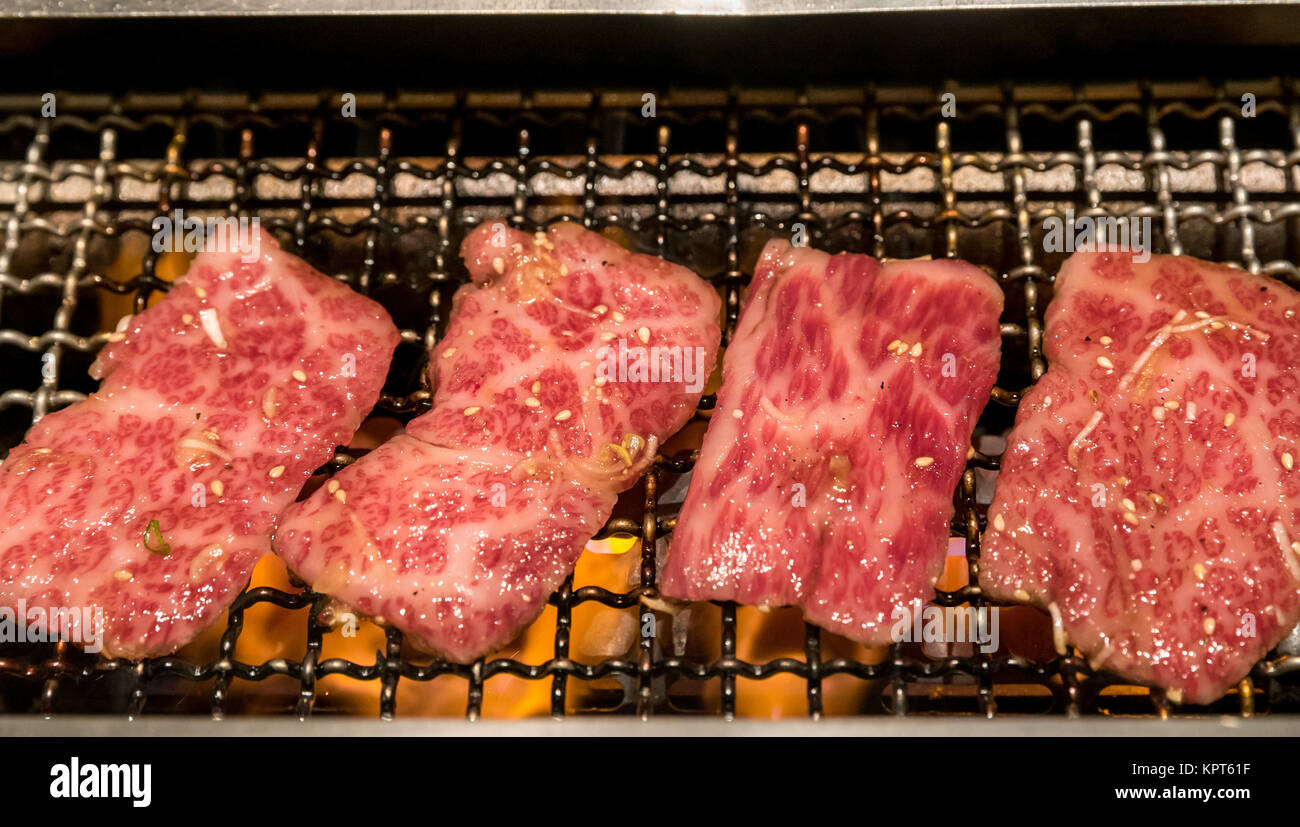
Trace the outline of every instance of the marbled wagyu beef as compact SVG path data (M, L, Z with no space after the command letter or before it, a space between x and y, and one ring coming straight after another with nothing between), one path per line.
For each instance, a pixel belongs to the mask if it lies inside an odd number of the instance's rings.
M1166 689L1171 700L1210 703L1235 684L1300 620L1300 335L1300 294L1273 280L1185 257L1154 256L1142 264L1129 253L1078 253L1062 266L1047 313L1045 349L1051 368L1022 401L999 476L984 543L979 582L992 597L1034 604L1052 613L1060 652L1073 643L1099 668Z
M162 301L125 322L91 367L103 386L88 398L42 418L0 466L0 606L14 611L21 600L30 609L102 609L104 653L113 656L139 657L173 652L218 618L247 582L257 559L266 551L276 518L338 445L347 443L378 397L399 334L381 306L312 269L264 234L259 237L260 256L246 262L242 253L202 252Z
M531 236L498 224L482 225L465 240L462 252L473 281L456 292L448 332L429 355L434 409L411 422L404 433L340 472L322 490L288 510L275 539L276 550L300 577L358 610L402 629L417 646L466 663L506 643L538 615L572 568L586 543L607 519L619 493L632 485L653 460L658 444L681 427L693 413L716 357L720 336L718 295L692 272L657 258L630 253L607 239L568 223Z
M723 384L670 546L661 586L665 596L691 600L728 600L763 606L800 605L808 621L870 645L889 642L896 610L928 597L945 560L954 489L962 473L974 425L987 400L999 367L1002 294L994 280L969 263L953 260L880 262L866 255L830 255L777 240L765 247L724 362Z

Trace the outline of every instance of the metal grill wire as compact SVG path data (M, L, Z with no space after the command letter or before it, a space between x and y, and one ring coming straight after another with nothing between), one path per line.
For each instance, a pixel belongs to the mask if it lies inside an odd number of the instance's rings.
M1043 374L1042 320L1056 266L1035 234L1045 218L1075 206L1079 215L1150 217L1160 231L1158 249L1227 261L1300 285L1300 83L1275 78L1255 83L1120 84L1101 87L973 87L661 92L653 119L642 117L643 92L359 95L355 119L342 117L339 95L58 96L58 117L42 118L36 96L0 98L0 194L0 348L9 360L45 370L6 383L0 402L10 446L35 419L84 397L64 364L70 353L88 362L106 334L75 329L76 311L107 293L132 296L136 312L169 283L157 275L158 254L147 252L140 274L123 283L97 273L92 251L178 207L258 216L287 246L368 295L403 285L428 301L422 327L391 303L407 350L422 352L437 338L449 294L465 277L455 254L460 238L487 215L531 231L561 217L597 229L617 227L640 249L691 265L724 294L727 338L734 329L753 235L785 234L802 222L813 246L900 257L928 254L966 257L994 273L1007 294L1003 371L985 417L1004 429L1025 386ZM152 685L168 676L210 686L211 715L225 715L231 683L285 676L299 683L296 713L311 715L320 679L333 674L380 684L380 715L394 717L400 683L455 675L466 681L466 716L481 716L485 683L500 674L551 683L551 713L565 715L568 681L623 676L628 692L620 711L646 715L673 711L664 699L665 680L719 681L721 715L735 715L738 680L792 674L805 682L808 715L823 715L823 683L835 674L884 683L879 712L967 711L993 717L1007 682L1047 686L1055 713L1108 711L1098 700L1118 679L1093 672L1076 653L1039 663L1005 653L927 660L896 644L879 664L822 656L822 632L806 625L804 657L751 663L737 658L737 606L721 605L718 658L705 662L672 656L643 628L634 656L584 664L569 657L572 608L587 601L628 609L655 592L656 545L675 525L658 504L660 478L690 470L694 451L661 457L645 479L643 518L616 517L601 531L641 537L640 585L621 593L567 582L549 601L557 610L553 658L538 665L501 657L466 665L409 661L393 628L373 663L321 658L325 597L266 588L248 589L233 603L215 660L197 664L166 656L137 662L96 660L62 644L0 657L0 680L32 687L30 710L48 714L106 674L125 680L124 712L142 714ZM235 658L245 612L260 603L309 614L305 657L249 664ZM971 586L934 595L936 605L986 605L975 582L984 509L977 501L977 469L996 471L999 457L974 451L956 494L953 535L965 538ZM1217 710L1252 715L1300 670L1300 657L1273 652ZM408 416L428 408L429 391L417 369L389 382L378 408ZM1249 125L1239 97L1247 91L1258 97L1258 117L1275 125L1261 148L1243 148L1236 135ZM55 298L52 324L34 333L9 310L21 298ZM325 239L360 241L359 258L345 269L320 252ZM963 681L976 687L968 707L931 703L932 692ZM339 128L355 129L347 157L329 162L326 137ZM20 267L20 247L38 235L49 250L40 267ZM1124 711L1168 716L1171 707L1155 691ZM161 159L121 148L165 136ZM339 195L340 184L361 175L368 197ZM423 253L400 262L392 252L407 236ZM50 157L62 137L91 152ZM215 145L212 157L191 157L201 131ZM956 117L944 117L940 95L955 94ZM1107 170L1137 185L1103 187ZM341 450L325 471L338 470L354 458ZM225 183L222 196L194 194L213 182ZM1198 170L1209 174L1209 188L1187 183ZM1112 135L1117 149L1098 148L1100 131ZM71 186L81 194L66 202L53 193ZM1043 182L1060 171L1069 179L1063 187ZM714 400L706 396L696 417L705 420ZM296 139L302 155L281 157ZM537 148L537 135L558 145Z

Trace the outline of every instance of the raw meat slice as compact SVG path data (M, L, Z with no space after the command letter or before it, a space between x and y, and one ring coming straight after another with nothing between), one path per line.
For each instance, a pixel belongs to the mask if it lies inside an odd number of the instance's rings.
M101 607L104 619L103 650L109 656L140 657L173 652L214 621L239 593L268 544L275 519L338 444L346 443L378 397L398 335L384 309L280 249L269 234L262 234L259 259L244 263L238 253L201 252L163 301L132 318L100 354L91 371L103 385L85 400L42 418L0 467L0 506L8 519L0 528L0 607Z
M1035 604L1053 614L1058 651L1072 643L1088 655L1094 667L1167 689L1171 700L1207 703L1221 696L1300 620L1300 524L1299 413L1300 294L1271 279L1184 257L1154 257L1142 264L1127 253L1077 253L1062 266L1046 317L1048 372L1023 398L1001 469L983 545L980 584L994 598Z
M764 250L724 364L723 385L670 546L662 581L664 595L688 600L730 600L763 606L799 605L809 621L864 643L888 643L895 608L928 595L944 564L954 488L963 470L972 431L999 367L1002 294L996 283L972 264L952 260L880 262L866 255L831 255L773 240Z
M590 490L556 465L540 459L536 468L524 467L517 456L496 456L482 448L457 449L435 446L403 433L335 476L325 490L294 506L284 519L275 547L292 569L320 592L335 595L360 612L403 629L420 649L439 652L454 661L468 662L509 640L541 611L553 591L571 571L588 539L604 524L616 498L609 490Z
M720 302L715 292L692 272L654 257L634 254L594 233L566 223L532 236L498 225L483 225L467 237L461 250L473 281L456 291L448 333L431 351L430 374L435 390L433 410L409 423L405 433L335 475L325 488L287 511L275 539L275 549L299 577L356 609L401 629L420 647L456 661L469 662L509 641L541 612L550 595L570 572L587 541L607 520L619 492L630 487L653 460L658 444L690 419L717 356ZM666 355L651 377L649 360Z

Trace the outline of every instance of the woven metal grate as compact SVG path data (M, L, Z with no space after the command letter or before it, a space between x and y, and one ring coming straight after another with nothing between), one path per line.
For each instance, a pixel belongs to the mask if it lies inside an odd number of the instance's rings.
M467 278L455 252L468 229L488 218L529 230L570 219L693 268L723 292L729 334L762 241L802 223L812 246L892 257L959 256L989 269L1007 292L1002 371L976 435L977 446L955 496L954 537L963 538L972 585L998 437L1009 426L1022 391L1044 372L1042 317L1062 255L1042 251L1043 218L1065 214L1152 218L1157 249L1228 262L1300 285L1300 83L1273 78L1253 83L1112 84L1094 87L965 87L643 92L359 94L354 118L345 116L339 91L308 95L57 95L57 116L42 117L40 95L0 97L0 438L7 451L40 416L80 399L95 386L84 372L118 316L141 309L171 282L147 244L152 218L169 213L257 215L288 249L385 305L404 329L378 413L406 420L429 407L423 354L441 332L451 292ZM320 706L319 682L332 675L377 686L380 716L396 716L403 686L448 679L464 682L464 714L477 719L498 675L549 683L549 713L573 713L573 682L614 686L602 710L648 715L689 710L736 715L739 695L778 675L795 677L808 715L821 717L832 679L870 685L856 712L875 713L1243 714L1300 710L1300 650L1275 651L1227 698L1210 708L1170 707L1162 696L1093 672L1084 658L995 653L933 657L904 644L875 659L834 655L826 633L803 625L801 651L772 659L741 658L742 610L721 604L706 658L673 646L669 618L643 625L625 655L588 662L570 653L574 608L592 602L639 613L653 608L657 555L673 528L681 480L696 456L688 446L665 453L600 534L640 538L639 582L619 591L570 581L553 596L553 652L543 663L498 656L465 666L413 656L393 629L371 663L323 656L328 599L308 591L250 588L235 601L215 651L200 661L177 656L135 662L98 659L66 646L0 646L0 711L162 713L176 694L200 697L214 718L224 716L236 686L284 677L298 685L286 710L306 717ZM305 655L247 664L236 656L247 611L259 607L307 615ZM977 585L935 593L937 605L983 604ZM117 273L131 248L141 250L139 265ZM354 460L341 450L320 476ZM699 685L716 687L705 703ZM696 416L707 420L711 395ZM945 118L946 92L956 112Z

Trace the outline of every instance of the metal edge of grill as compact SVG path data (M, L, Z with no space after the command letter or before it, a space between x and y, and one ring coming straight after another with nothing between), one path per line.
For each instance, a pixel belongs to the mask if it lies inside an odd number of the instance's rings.
M665 91L654 94L655 116L644 118L644 91L358 93L355 119L341 116L339 94L58 95L59 115L41 118L41 96L0 96L0 226L0 343L10 355L0 402L0 434L12 446L32 420L81 398L92 387L63 364L86 364L106 339L77 314L110 295L129 296L136 311L167 286L150 251L134 278L114 282L97 269L125 235L147 233L152 218L174 210L258 216L295 252L408 319L411 304L425 308L422 324L402 323L409 368L378 408L403 418L428 408L418 356L437 336L451 291L465 278L453 251L466 230L490 216L530 231L558 219L623 234L635 248L685 263L723 291L729 336L759 241L803 223L813 246L900 258L926 254L967 258L995 273L1008 298L1002 374L981 423L986 432L1006 428L1023 389L1044 372L1042 316L1058 261L1042 251L1040 225L1069 206L1086 215L1149 218L1160 228L1156 249L1224 261L1300 285L1300 84L1287 77L1251 82L1066 86L966 86ZM624 610L653 595L657 549L676 520L660 503L661 478L689 471L692 451L663 456L633 495L644 503L638 516L615 516L598 537L621 534L641 539L640 584L619 592L567 583L550 599L557 612L552 657L540 664L495 657L469 665L409 660L394 628L372 664L322 657L324 596L263 588L246 591L234 604L214 657L198 663L167 656L138 662L97 660L62 645L0 657L0 684L37 714L82 711L80 693L97 682L116 682L114 713L151 714L151 690L163 682L210 683L208 712L224 718L232 685L281 677L298 683L291 715L310 717L318 704L317 682L331 675L378 683L382 719L396 716L400 685L452 676L465 682L465 717L481 718L487 683L498 674L550 683L550 715L563 718L571 681L619 680L624 698L608 711L648 717L674 713L669 688L677 679L719 683L718 716L731 719L748 684L787 674L803 682L807 716L823 717L823 684L838 675L881 684L875 713L996 715L1016 710L1000 691L1010 679L1047 689L1050 711L1066 715L1284 714L1300 709L1300 647L1271 653L1229 697L1208 708L1173 707L1159 692L1105 700L1122 681L1092 671L1076 653L1038 663L1017 655L928 658L897 645L878 664L822 656L823 633L806 625L802 657L753 662L737 657L737 606L721 604L716 657L703 661L675 655L644 630L628 654L587 664L570 653L573 607L589 601ZM308 614L305 656L245 664L235 656L246 610L263 604ZM968 581L974 584L983 514L978 474L997 470L998 456L975 451L956 493L953 533L966 541ZM986 605L977 585L935 594L936 605ZM1256 98L1255 117L1243 116L1242 95ZM34 328L28 314L41 310L53 324ZM953 117L944 117L944 94L960 102ZM341 449L326 474L354 459ZM282 150L295 139L303 141L296 157Z

